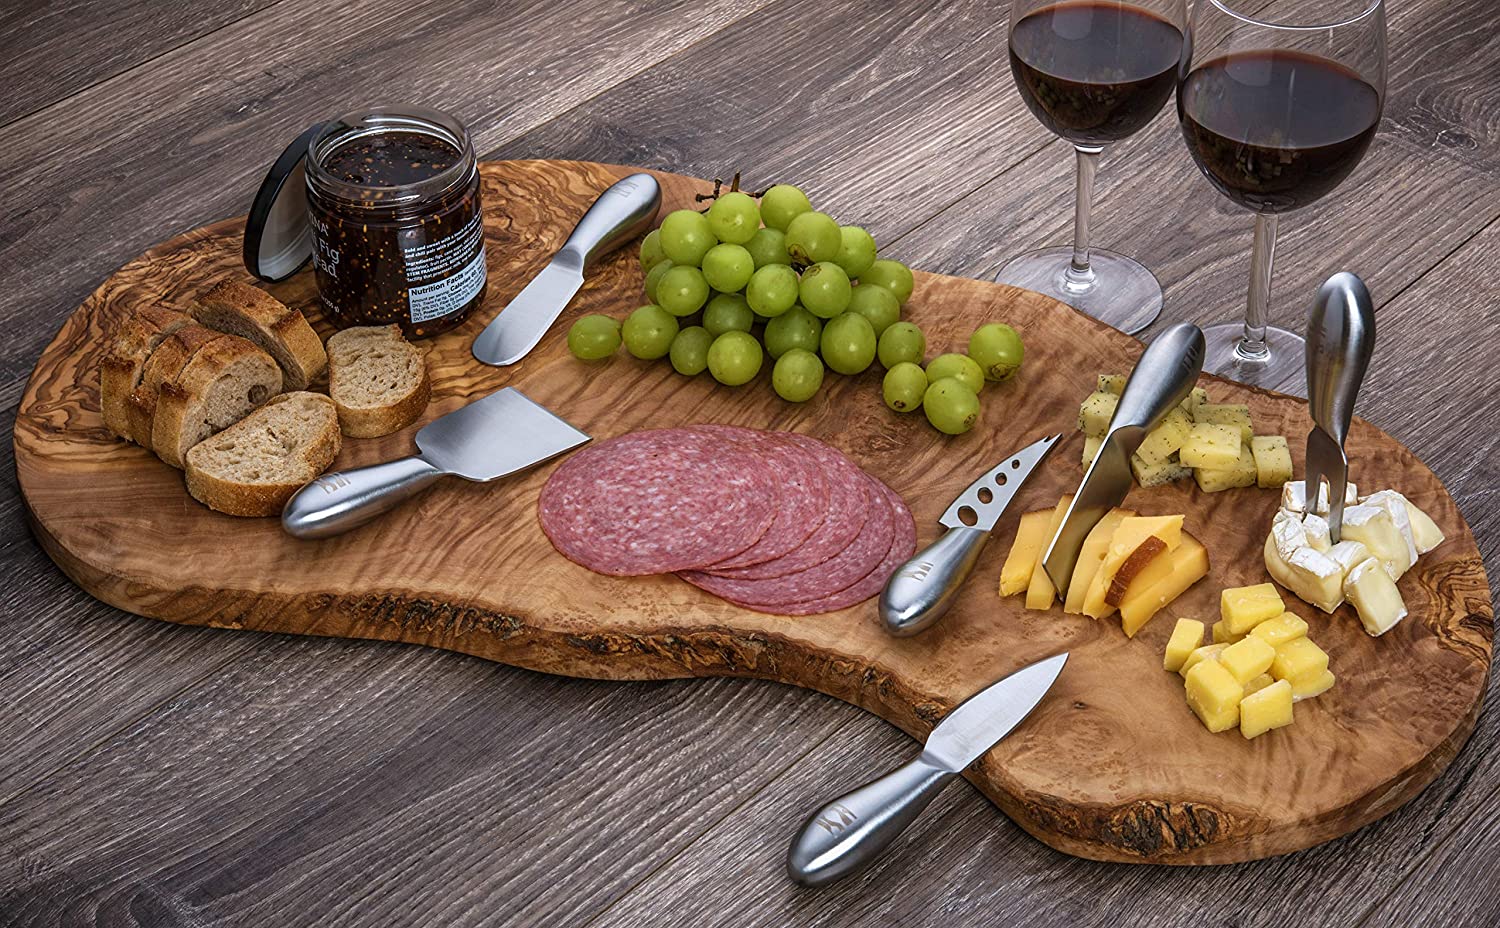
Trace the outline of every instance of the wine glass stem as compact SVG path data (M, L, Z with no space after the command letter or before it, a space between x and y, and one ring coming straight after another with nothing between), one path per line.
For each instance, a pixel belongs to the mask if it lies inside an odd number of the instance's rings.
M1275 213L1256 213L1251 274L1248 291L1244 335L1234 352L1243 360L1253 362L1265 362L1270 360L1270 352L1265 338L1268 321L1268 306L1271 287L1278 218Z
M1094 183L1098 161L1103 147L1075 146L1076 152L1077 175L1073 255L1070 265L1065 274L1064 289L1070 292L1083 293L1091 289L1095 283L1095 275L1090 265L1090 220Z

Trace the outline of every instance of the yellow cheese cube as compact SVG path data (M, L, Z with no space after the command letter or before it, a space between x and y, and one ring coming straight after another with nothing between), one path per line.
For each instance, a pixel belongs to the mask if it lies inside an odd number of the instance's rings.
M1048 540L1047 530L1055 509L1046 509L1022 514L1014 541L1002 568L999 592L1001 596L1008 596L1028 589L1034 568L1040 556L1042 547Z
M1180 408L1174 408L1168 412L1158 426L1148 433L1137 449L1136 454L1147 464L1158 465L1163 464L1182 447L1194 425L1189 415Z
M1263 673L1251 679L1251 680L1244 685L1244 694L1248 696L1277 682L1267 673Z
M1131 457L1131 467L1138 485L1144 488L1159 486L1192 477L1193 473L1192 469L1182 466L1175 455L1160 464L1150 464L1134 453Z
M1316 677L1328 669L1329 656L1324 651L1308 638L1302 637L1285 642L1275 648L1275 657L1270 669L1272 676L1278 680L1294 680L1300 678Z
M1270 730L1290 725L1293 720L1293 688L1289 682L1279 681L1242 698L1239 709L1241 734L1247 739L1254 738Z
M1202 404L1194 409L1194 423L1227 425L1239 430L1242 442L1249 443L1254 435L1248 404Z
M1188 654L1178 671L1184 678L1196 664L1206 660L1216 660L1227 645L1221 644L1211 644L1196 648Z
M1097 392L1121 395L1128 379L1128 375L1116 374L1098 374L1096 390Z
M1206 389L1199 387L1194 387L1189 394L1189 395L1178 405L1192 417L1199 406L1208 403L1208 397Z
M1086 468L1092 464L1103 442L1102 438L1091 436L1085 436L1082 455L1082 465Z
M1254 627L1248 634L1262 639L1274 648L1290 640L1305 637L1308 630L1308 623L1295 613L1287 612L1275 618L1264 621Z
M1248 445L1242 445L1236 463L1229 468L1198 468L1193 472L1200 489L1206 492L1218 492L1229 489L1254 486L1257 478L1253 455Z
M1318 673L1314 673L1287 681L1292 688L1294 701L1299 701L1317 696L1331 688L1335 682L1335 675L1326 669Z
M1176 549L1170 552L1165 573L1157 574L1162 565L1155 561L1129 585L1119 607L1123 629L1130 638L1161 609L1172 601L1209 572L1209 561L1206 548L1184 532Z
M1218 658L1219 662L1234 675L1236 679L1242 686L1259 675L1268 671L1277 654L1276 649L1259 637L1246 637L1238 642L1228 645Z
M1065 597L1064 612L1071 614L1083 614L1084 603L1094 577L1106 556L1111 538L1122 520L1126 517L1136 515L1133 511L1115 507L1107 513L1086 537L1069 582L1069 588Z
M1270 582L1251 586L1225 589L1221 592L1221 616L1227 623L1227 630L1235 634L1244 634L1265 620L1277 617L1286 611L1284 605L1274 585Z
M1238 430L1231 426L1206 423L1193 425L1179 450L1179 458L1183 465L1194 468L1225 469L1237 466L1240 456L1241 440Z
M1224 731L1238 724L1240 703L1243 697L1243 684L1218 662L1213 660L1205 660L1198 663L1187 673L1185 683L1186 696L1189 706L1211 732Z
M1242 639L1245 635L1229 632L1226 620L1221 620L1213 624L1211 632L1213 643L1219 643L1232 644Z
M1204 632L1204 622L1180 617L1175 625L1166 647L1164 659L1164 670L1170 672L1179 671L1189 655L1201 646Z
M1261 488L1279 488L1292 478L1292 462L1286 437L1277 435L1275 436L1256 436L1251 438L1250 445L1257 474L1257 486Z
M1102 438L1107 432L1109 423L1113 416L1120 396L1109 393L1097 392L1090 395L1081 405L1078 420L1078 428L1088 436Z
M1045 570L1039 556L1035 563L1026 593L1025 603L1026 609L1039 610L1049 610L1057 598L1055 587L1050 577ZM1044 535L1043 546L1045 546L1055 534L1072 500L1072 495L1062 497L1050 516Z

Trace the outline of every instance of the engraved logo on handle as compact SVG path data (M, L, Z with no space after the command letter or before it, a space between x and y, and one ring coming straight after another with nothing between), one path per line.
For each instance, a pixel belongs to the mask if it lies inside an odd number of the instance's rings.
M330 495L351 485L349 480L341 472L321 477L313 481L313 485Z
M835 803L830 808L828 813L818 816L814 822L832 835L840 835L850 826L858 822L858 816L845 806L841 804ZM837 816L836 820L829 816Z

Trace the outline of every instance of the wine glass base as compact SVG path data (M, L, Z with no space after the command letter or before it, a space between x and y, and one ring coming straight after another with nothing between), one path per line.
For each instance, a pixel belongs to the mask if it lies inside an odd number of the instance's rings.
M1106 250L1092 249L1090 257L1091 280L1080 281L1070 274L1073 252L1071 247L1054 247L1023 254L1006 263L996 276L995 281L1046 294L1089 316L1128 334L1137 334L1157 319L1163 306L1162 288L1152 272L1133 259Z
M1244 323L1236 322L1204 327L1205 347L1204 370L1236 382L1302 397L1306 397L1305 358L1305 340L1303 336L1279 327L1268 326L1266 330L1266 357L1250 358L1237 351L1244 333Z

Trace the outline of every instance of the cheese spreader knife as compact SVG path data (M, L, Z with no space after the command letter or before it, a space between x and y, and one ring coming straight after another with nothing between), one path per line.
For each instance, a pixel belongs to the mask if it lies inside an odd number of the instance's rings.
M1020 724L1040 702L1056 680L1068 658L1067 651L1024 667L992 684L954 708L932 731L917 759L821 807L806 820L790 847L786 869L793 880L805 886L821 886L853 873L872 860L901 833L948 783Z
M504 366L516 363L532 350L582 286L585 274L597 261L647 229L661 208L661 189L656 179L648 173L635 173L607 188L584 214L565 243L549 262L476 338L471 349L476 359L486 364Z
M1344 448L1357 394L1374 349L1375 323L1372 298L1361 279L1352 273L1341 272L1328 279L1320 289L1308 324L1305 357L1310 414L1315 424L1307 439L1304 485L1310 511L1316 512L1324 478L1329 484L1329 513L1327 518L1332 542L1340 541L1349 466Z
M1177 323L1164 331L1146 347L1129 376L1103 441L1044 554L1042 565L1058 591L1066 591L1086 536L1109 510L1121 504L1135 483L1129 460L1150 430L1188 395L1200 375L1205 351L1204 333L1191 323Z
M1036 441L979 478L960 494L938 520L948 531L892 573L881 592L878 609L886 630L897 637L912 636L934 624L949 609L960 587L972 569L993 528L1013 497L1062 436L1055 435Z
M522 471L589 441L590 437L523 395L519 390L509 386L434 420L416 433L417 455L379 464L320 476L296 493L283 508L282 525L293 536L312 540L345 532L390 509L448 474L481 483Z

